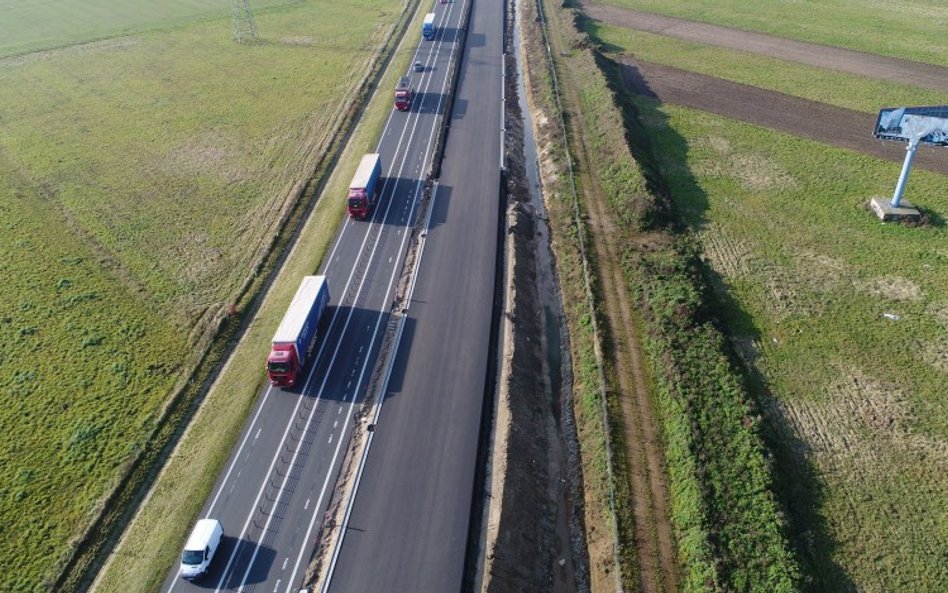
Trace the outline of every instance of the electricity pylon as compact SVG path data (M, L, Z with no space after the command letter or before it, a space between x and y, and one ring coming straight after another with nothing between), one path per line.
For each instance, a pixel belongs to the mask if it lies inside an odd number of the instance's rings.
M234 22L234 39L239 43L257 38L257 32L249 0L233 0L232 3Z

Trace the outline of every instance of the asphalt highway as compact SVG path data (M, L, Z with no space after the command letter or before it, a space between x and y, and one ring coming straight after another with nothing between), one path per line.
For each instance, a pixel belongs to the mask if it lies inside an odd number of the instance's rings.
M180 578L177 565L172 567L161 589L168 592L225 591L298 592L346 445L351 435L353 414L365 395L366 385L377 358L396 282L408 244L408 236L415 221L425 175L429 169L444 103L450 62L459 59L459 23L465 4L461 1L435 5L438 34L432 41L420 41L420 31L407 33L418 37L416 59L426 65L424 72L410 72L416 95L409 112L392 112L378 147L383 163L382 191L368 221L344 221L321 273L327 275L331 294L330 306L320 326L316 357L308 366L307 380L300 389L265 388L200 516L220 519L226 534L205 578L193 583Z
M441 174L433 199L430 224L404 330L353 507L328 590L333 593L387 593L458 592L462 591L476 469L479 433L488 378L492 312L497 261L501 152L504 1L480 0L473 4Z

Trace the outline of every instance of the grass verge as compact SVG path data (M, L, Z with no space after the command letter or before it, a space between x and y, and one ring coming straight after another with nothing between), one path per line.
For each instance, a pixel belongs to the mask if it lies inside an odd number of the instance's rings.
M941 394L948 366L947 261L945 176L919 171L907 189L928 214L931 223L917 227L882 224L864 208L869 196L890 194L900 166L814 142L688 109L625 97L630 144L664 185L680 222L688 231L680 246L686 265L662 257L645 265L681 285L679 297L640 281L634 285L643 297L696 311L725 327L730 341L721 350L733 349L743 364L748 392L758 404L743 422L756 426L774 453L774 487L788 512L789 534L800 559L807 591L921 592L946 589L948 578L938 543L948 538L948 517L938 508L948 489L943 467L948 439L948 408ZM877 87L847 83L852 107L872 102ZM628 53L656 55L651 37L626 36ZM810 98L837 96L831 84L815 77ZM668 54L670 66L693 68L692 59L685 52ZM903 89L905 104L928 101L928 91ZM750 68L746 83L770 86ZM704 286L696 298L687 287L691 277ZM712 64L711 74L726 76ZM659 346L653 356L665 356Z
M701 243L693 248L704 261L700 271L712 288L705 299L749 369L749 386L766 422L764 428L775 452L780 491L787 502L792 534L813 589L917 592L944 589L948 579L936 542L948 537L948 523L938 507L948 484L941 467L948 435L948 407L942 397L948 349L945 295L948 291L948 252L936 246L946 244L944 176L919 170L911 185L912 199L923 204L935 224L918 228L882 224L864 208L868 196L887 193L899 167L815 143L689 110L636 99L636 105L680 217Z

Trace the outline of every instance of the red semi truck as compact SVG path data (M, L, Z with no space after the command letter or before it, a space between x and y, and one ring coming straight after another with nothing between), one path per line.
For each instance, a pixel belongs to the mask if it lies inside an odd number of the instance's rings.
M380 154L372 153L363 156L350 184L347 199L349 216L358 219L363 219L368 216L371 205L375 200L378 182L381 172L381 163Z
M410 109L413 93L410 77L406 76L401 76L396 87L394 104L395 108L401 111L406 111Z
M315 341L319 322L330 298L326 276L306 276L301 283L273 338L271 351L268 357L267 366L268 379L273 386L282 387L290 387L298 383L304 366L308 359Z

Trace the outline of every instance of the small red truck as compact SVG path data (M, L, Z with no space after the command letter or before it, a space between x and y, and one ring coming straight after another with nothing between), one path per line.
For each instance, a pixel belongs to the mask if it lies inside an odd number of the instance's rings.
M268 379L273 386L282 387L290 387L298 383L314 344L320 319L330 299L328 284L326 276L305 276L302 281L272 340L271 350L267 362Z
M406 111L410 109L413 96L410 77L406 76L401 76L396 87L394 105L397 110L402 111Z

